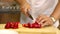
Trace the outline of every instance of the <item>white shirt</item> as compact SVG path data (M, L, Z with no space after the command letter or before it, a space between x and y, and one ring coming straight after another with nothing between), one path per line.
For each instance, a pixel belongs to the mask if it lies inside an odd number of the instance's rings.
M34 19L36 19L38 16L39 15L43 14L49 16L52 14L58 2L58 0L27 0L27 1L31 6L31 10L28 12L31 14ZM24 23L32 22L32 20L28 17L24 16L26 15L21 14L21 21L19 22ZM57 27L59 23L56 22L57 23L53 25L56 27Z

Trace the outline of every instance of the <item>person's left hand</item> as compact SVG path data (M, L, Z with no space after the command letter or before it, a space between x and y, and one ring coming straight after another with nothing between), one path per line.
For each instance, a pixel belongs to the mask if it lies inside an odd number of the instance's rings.
M45 15L41 15L37 17L36 21L42 25L42 27L50 25L53 25L53 22L51 18Z

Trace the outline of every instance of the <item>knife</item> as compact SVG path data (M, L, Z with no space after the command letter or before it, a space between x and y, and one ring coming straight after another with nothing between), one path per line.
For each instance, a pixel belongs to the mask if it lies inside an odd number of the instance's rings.
M29 17L33 20L33 18L28 12Z
M33 18L29 12L27 12L30 19L31 18L33 21Z

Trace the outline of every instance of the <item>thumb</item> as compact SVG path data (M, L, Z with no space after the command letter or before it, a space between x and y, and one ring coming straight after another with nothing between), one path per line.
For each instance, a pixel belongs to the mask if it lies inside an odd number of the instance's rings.
M30 15L29 11L31 11L29 9L25 9L25 14L28 18Z
M29 13L28 9L25 9L25 14L28 18L29 14Z

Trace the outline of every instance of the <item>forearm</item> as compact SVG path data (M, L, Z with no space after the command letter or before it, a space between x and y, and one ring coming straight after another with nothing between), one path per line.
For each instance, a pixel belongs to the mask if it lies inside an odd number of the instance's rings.
M59 19L60 15L60 0L59 1L59 2L54 11L51 16L53 16L56 20Z
M21 5L25 4L26 2L27 4L26 0L14 0L17 2Z

